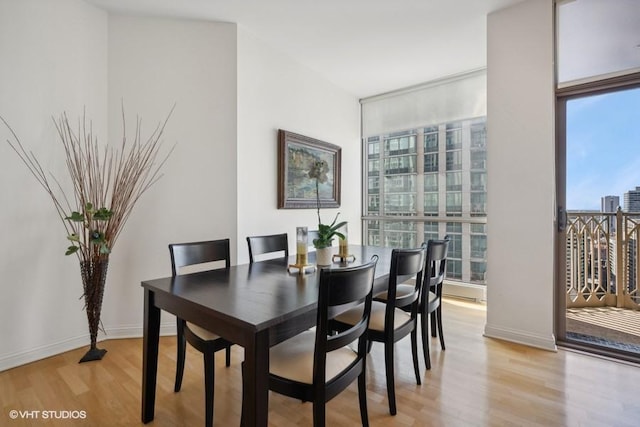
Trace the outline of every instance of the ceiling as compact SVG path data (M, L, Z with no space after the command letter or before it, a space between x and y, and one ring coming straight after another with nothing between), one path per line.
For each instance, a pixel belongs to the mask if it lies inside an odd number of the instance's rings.
M102 8L119 13L232 22L342 88L360 98L374 95L486 66L486 17L488 13L522 1L517 0L258 0L85 0Z

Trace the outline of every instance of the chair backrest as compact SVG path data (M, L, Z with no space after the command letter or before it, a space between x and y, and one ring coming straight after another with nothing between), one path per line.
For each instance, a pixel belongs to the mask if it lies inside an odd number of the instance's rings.
M411 317L416 319L420 294L422 286L425 266L426 252L427 245L424 242L421 247L409 249L393 249L392 254L386 303L387 304L385 316L385 328L393 328L395 307L404 308L411 306ZM402 297L397 297L397 285L405 282L411 278L415 278L415 282L414 291L410 293L403 293Z
M285 258L289 256L288 238L286 233L281 234L258 236L251 236L247 238L250 262L252 263L256 260L256 256L282 251Z
M326 353L336 350L358 340L358 360L366 358L366 332L368 327L372 301L372 293L378 256L374 255L368 263L358 266L335 269L326 268L320 269L319 295L317 317L314 369L314 384L320 384L324 386L326 362ZM345 310L364 303L361 320L348 329L334 335L330 329L330 321Z
M450 242L447 235L443 240L429 240L427 246L426 265L424 279L424 294L426 295L430 291L435 293L439 296L441 295L443 282L446 275L448 247Z
M225 261L225 269L230 267L230 242L228 238L217 240L196 242L169 244L169 249L171 258L172 274L174 276L178 275L178 270L183 267L217 261Z

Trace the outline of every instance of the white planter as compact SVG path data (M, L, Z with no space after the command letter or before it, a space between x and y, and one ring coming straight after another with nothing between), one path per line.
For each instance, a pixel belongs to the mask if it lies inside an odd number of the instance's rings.
M332 256L333 254L332 247L324 247L326 248L322 248L316 249L316 264L319 266L328 266L332 264Z

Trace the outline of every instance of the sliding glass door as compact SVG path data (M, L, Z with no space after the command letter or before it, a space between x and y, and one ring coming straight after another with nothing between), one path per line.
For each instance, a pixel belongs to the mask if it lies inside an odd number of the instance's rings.
M640 358L640 294L638 290L640 271L638 264L640 248L640 77L631 75L621 79L612 79L559 91L558 102L558 219L558 304L557 329L558 339L565 344L628 359Z
M556 1L557 127L557 216L558 232L556 242L556 333L559 343L640 362L640 326L638 288L640 281L640 271L638 267L640 210L640 61L638 42L640 38L640 1L569 0Z

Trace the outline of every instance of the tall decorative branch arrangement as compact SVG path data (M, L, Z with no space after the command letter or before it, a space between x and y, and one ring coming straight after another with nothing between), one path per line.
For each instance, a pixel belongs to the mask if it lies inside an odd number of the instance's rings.
M90 348L80 362L102 359L107 350L97 348L97 333L101 326L100 317L109 257L116 241L139 198L162 176L160 171L174 148L161 157L161 139L166 125L172 113L173 107L164 121L159 123L151 135L144 141L141 135L141 118L137 119L133 141L127 141L125 116L122 110L123 130L122 142L116 147L106 145L102 148L93 133L91 122L87 123L86 114L79 120L75 132L65 112L58 119L52 118L64 150L72 188L72 198L68 197L70 190L65 190L58 179L51 173L46 173L34 153L26 150L15 132L1 115L0 118L13 137L7 141L51 199L66 231L69 244L65 255L75 254L79 258L85 306L91 341Z

